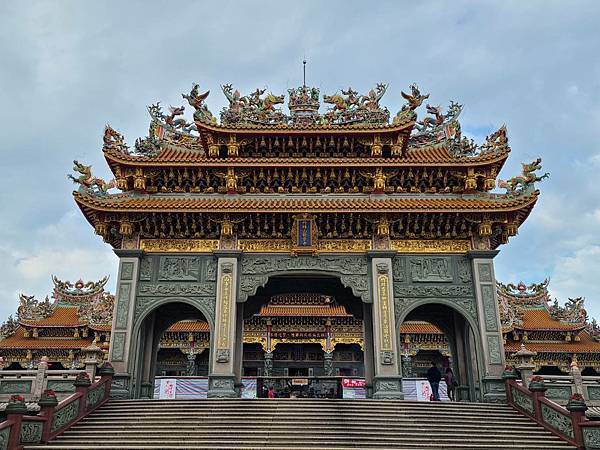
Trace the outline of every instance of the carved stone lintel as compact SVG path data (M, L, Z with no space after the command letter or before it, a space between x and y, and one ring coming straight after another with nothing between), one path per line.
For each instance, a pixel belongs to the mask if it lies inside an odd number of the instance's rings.
M231 263L223 263L221 266L222 273L232 273L233 269L233 264Z

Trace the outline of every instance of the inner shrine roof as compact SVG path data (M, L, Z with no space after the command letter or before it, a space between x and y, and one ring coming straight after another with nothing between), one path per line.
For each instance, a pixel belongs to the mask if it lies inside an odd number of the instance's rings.
M0 341L0 349L50 349L54 348L67 349L80 349L88 346L93 342L93 337L83 338L72 338L56 337L40 338L24 337L24 328L18 327L13 334Z
M516 211L535 204L540 191L536 190L519 196L500 194L482 194L474 195L440 194L427 196L422 194L396 194L379 197L362 194L342 195L330 195L321 197L298 194L272 195L268 196L251 194L221 196L202 194L174 195L164 194L119 194L96 197L74 192L74 197L81 207L107 211L155 212L168 211L195 212L277 212L288 211L311 212L338 212L353 211L376 212L451 212L455 211L466 212L479 212L489 210L501 212Z
M210 329L208 323L204 321L197 321L185 320L174 323L165 331L170 332L210 332Z
M341 305L332 305L328 306L314 305L263 305L260 310L257 316L266 317L305 317L309 316L320 317L353 317L352 314L347 313L345 308Z
M70 327L84 325L80 323L79 316L79 306L61 306L56 307L51 315L37 320L22 320L19 322L23 325L38 327Z

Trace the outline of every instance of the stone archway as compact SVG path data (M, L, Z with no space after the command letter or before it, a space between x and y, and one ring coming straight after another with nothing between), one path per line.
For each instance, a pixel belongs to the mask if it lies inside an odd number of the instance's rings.
M134 325L132 334L135 338L132 343L131 354L134 358L130 361L131 373L131 395L136 398L151 398L153 390L160 339L162 335L171 325L182 320L191 319L201 319L208 322L210 330L210 337L212 342L214 324L213 320L214 312L203 302L199 302L195 299L182 297L173 297L158 300L137 317ZM209 354L209 362L213 355Z
M458 400L482 401L482 375L484 368L483 346L477 326L476 319L469 310L447 299L422 299L412 303L410 307L405 309L399 314L397 324L398 331L404 321L422 321L430 323L443 332L447 338L453 362L453 370L459 382ZM400 348L403 343L398 343Z

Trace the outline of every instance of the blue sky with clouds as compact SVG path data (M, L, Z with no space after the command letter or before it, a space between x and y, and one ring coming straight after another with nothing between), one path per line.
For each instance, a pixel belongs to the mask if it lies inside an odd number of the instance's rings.
M585 296L589 312L600 318L600 138L600 3L596 1L451 1L408 2L304 1L221 2L13 1L0 3L0 153L2 167L0 181L0 316L15 312L19 291L41 297L51 292L51 273L66 279L97 279L105 274L116 275L117 259L86 222L71 199L72 183L66 179L74 158L92 164L99 177L110 175L101 153L103 127L107 123L124 133L129 143L147 133L148 120L145 106L151 103L178 104L194 82L212 91L207 103L216 114L225 103L218 86L231 82L244 93L264 86L277 93L302 83L301 60L308 58L307 82L328 93L350 85L362 92L381 81L391 84L383 101L393 113L401 106L400 90L415 82L430 95L431 104L447 104L452 99L464 104L463 129L479 140L505 122L513 150L500 178L507 178L519 173L520 163L542 155L544 168L552 177L539 186L543 194L529 219L496 259L497 278L506 282L538 282L550 276L552 294L562 301L575 296Z

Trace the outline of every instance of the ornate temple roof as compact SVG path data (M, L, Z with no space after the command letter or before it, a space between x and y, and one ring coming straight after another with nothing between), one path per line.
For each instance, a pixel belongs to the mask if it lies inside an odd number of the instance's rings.
M149 212L153 211L220 212L271 212L292 211L315 212L347 211L351 210L370 212L409 212L427 211L431 212L462 211L466 212L488 210L503 212L520 210L529 206L533 207L539 194L537 190L521 196L504 196L500 194L477 195L479 196L446 194L432 195L397 194L381 197L375 197L355 193L352 197L331 195L320 197L292 194L284 196L264 196L251 194L241 195L217 196L194 194L184 196L172 195L133 195L121 194L113 196L91 197L78 192L74 193L75 199L82 209L88 208L103 211L139 211Z

